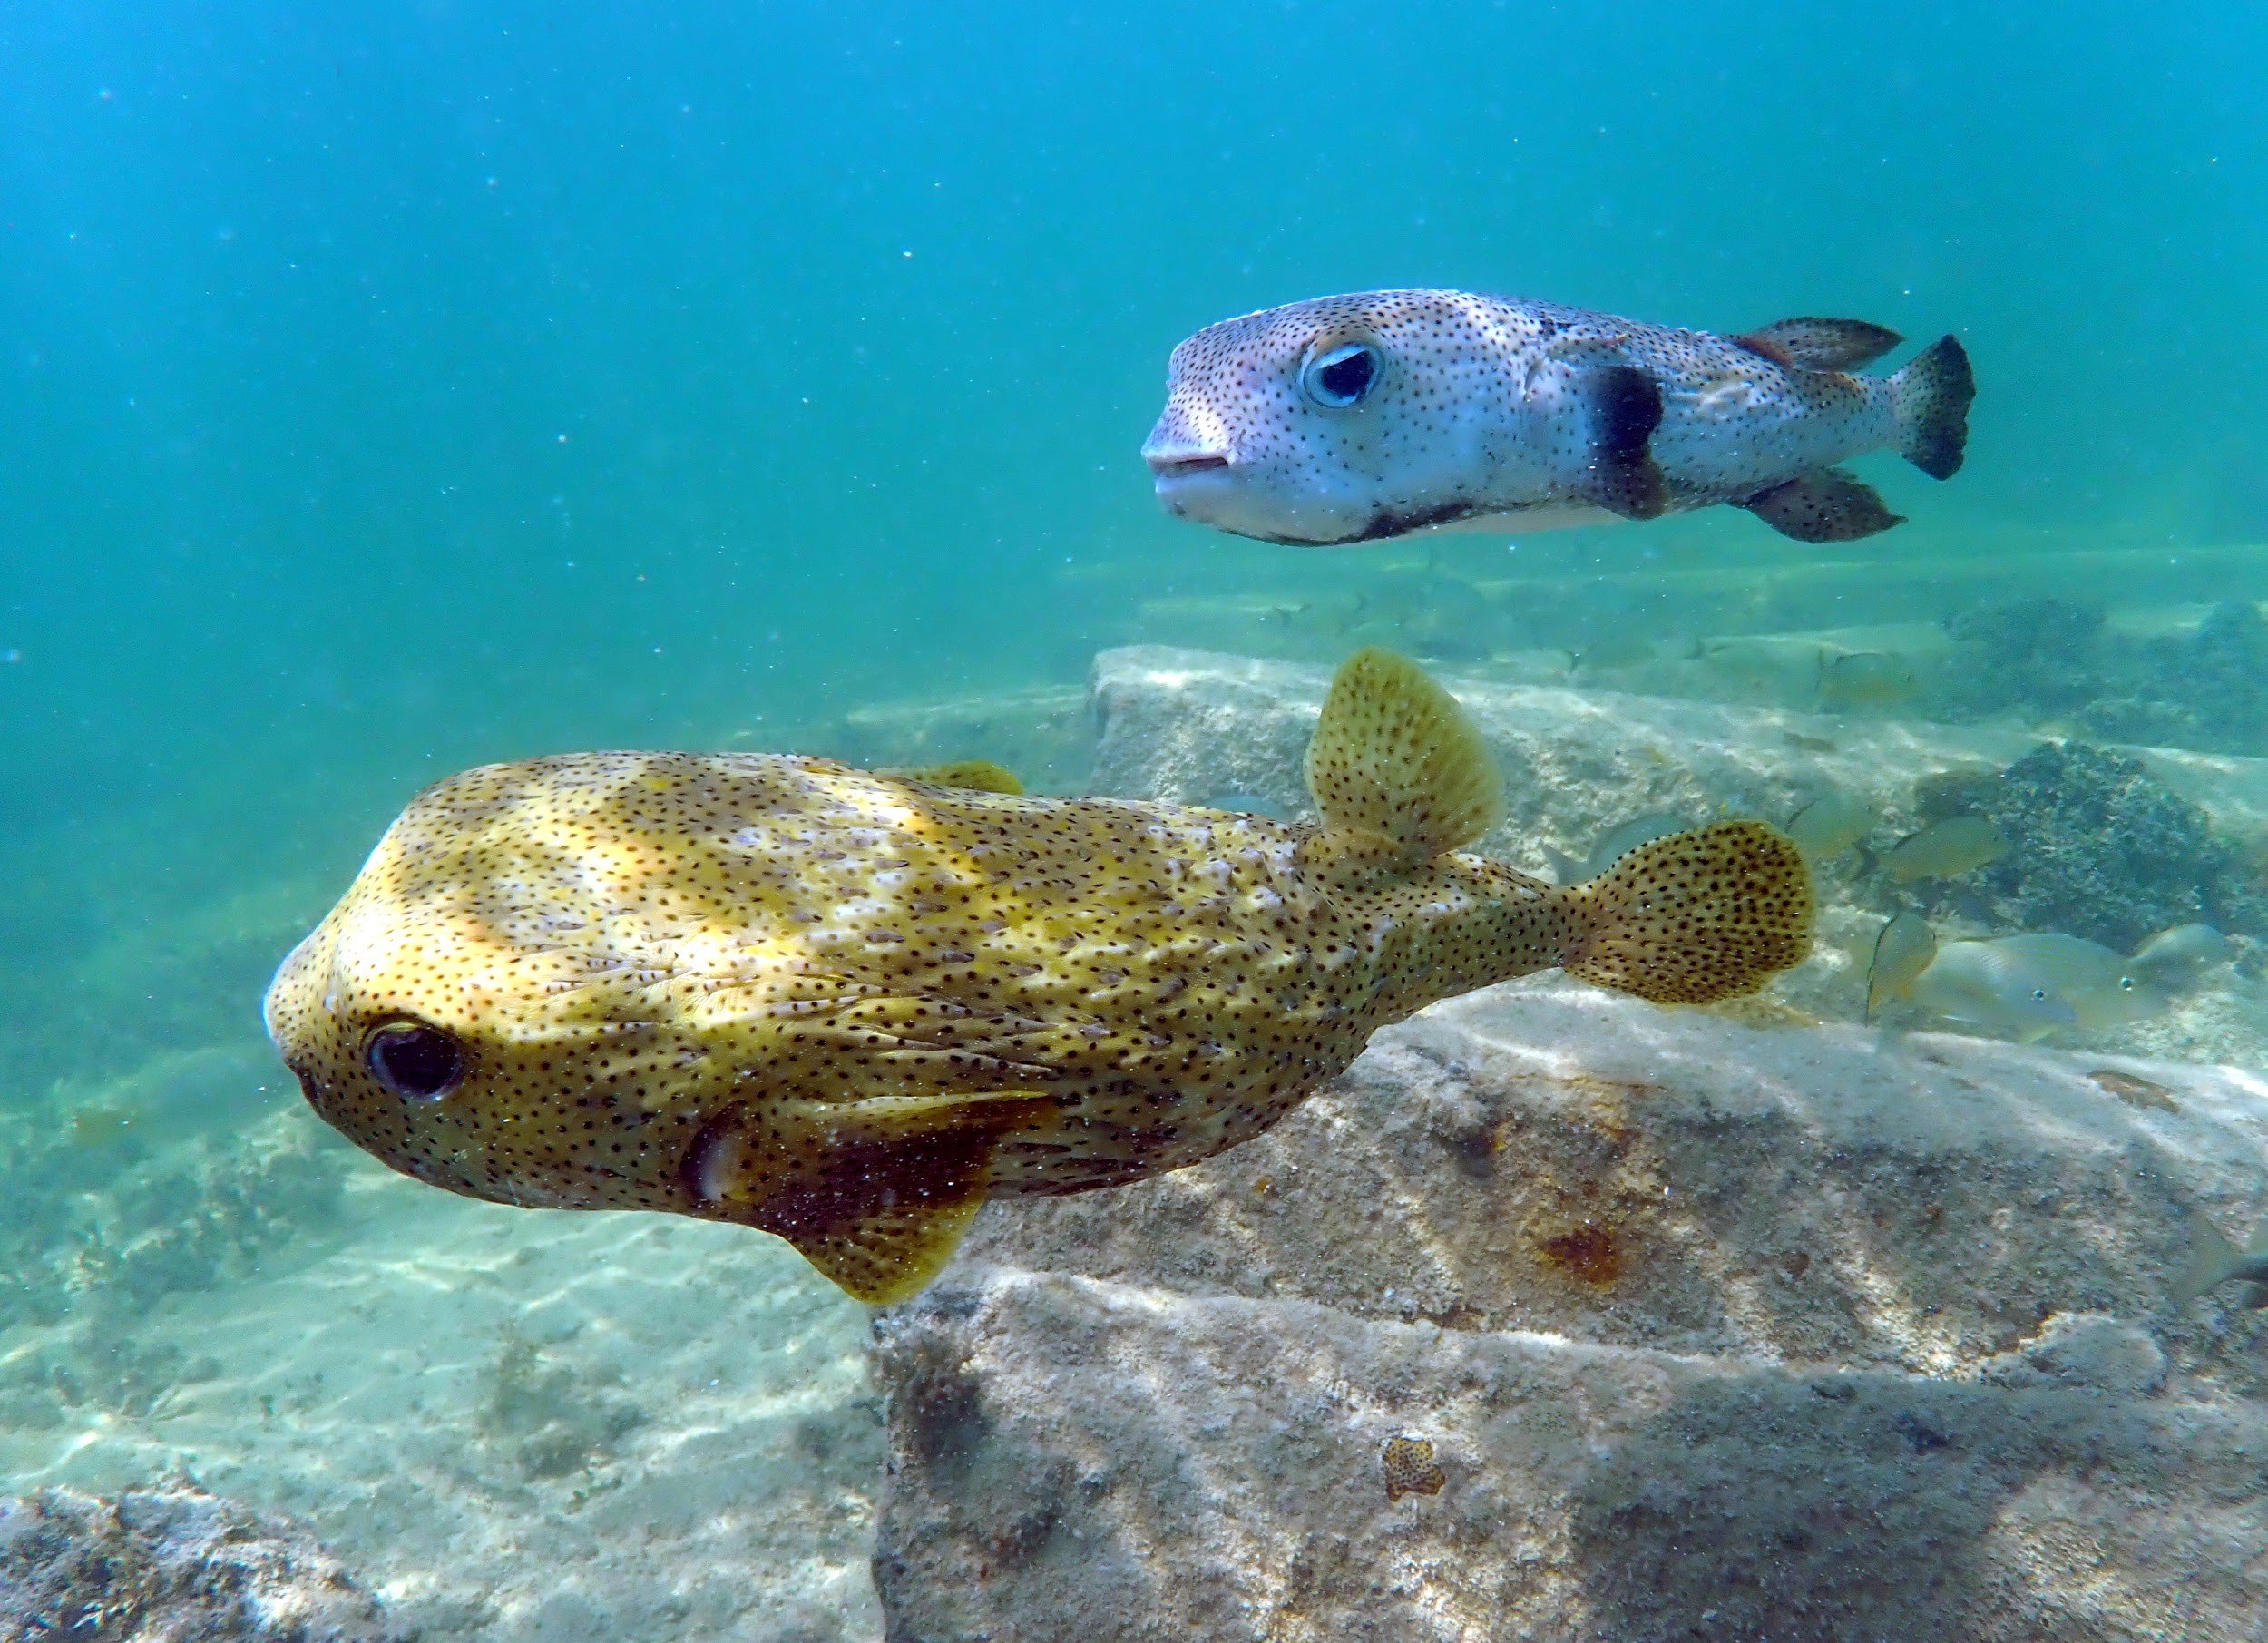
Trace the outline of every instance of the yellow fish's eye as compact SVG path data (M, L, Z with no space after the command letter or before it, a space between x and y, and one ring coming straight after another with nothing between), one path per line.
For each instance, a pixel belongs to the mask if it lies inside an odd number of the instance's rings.
M1351 343L1312 355L1301 367L1300 380L1305 392L1318 404L1332 408L1345 408L1359 403L1376 380L1381 361L1378 350L1366 343Z
M364 1061L373 1078L391 1093L406 1100L433 1101L445 1097L462 1083L468 1069L467 1058L455 1039L444 1031L415 1021L395 1020L375 1029L364 1039Z

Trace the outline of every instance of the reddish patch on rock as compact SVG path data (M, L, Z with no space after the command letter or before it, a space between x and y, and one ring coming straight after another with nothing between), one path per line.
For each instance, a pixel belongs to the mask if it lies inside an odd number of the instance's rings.
M1586 1223L1540 1243L1540 1251L1548 1260L1582 1282L1599 1286L1611 1286L1621 1275L1624 1257L1612 1228L1594 1223Z

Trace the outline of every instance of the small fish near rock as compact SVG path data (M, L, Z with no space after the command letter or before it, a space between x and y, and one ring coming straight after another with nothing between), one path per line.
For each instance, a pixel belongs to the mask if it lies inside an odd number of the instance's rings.
M1340 669L1305 761L1320 823L1297 825L1181 805L1006 794L994 767L969 787L790 756L593 753L478 768L427 789L390 828L342 901L281 964L265 1002L269 1034L317 1113L393 1169L456 1193L522 1207L661 1210L775 1232L855 1298L903 1300L934 1276L988 1196L1081 1193L1194 1164L1262 1133L1355 1059L1374 1032L1437 1001L1548 967L1653 1000L1705 1002L1751 993L1810 950L1813 887L1796 846L1763 822L1727 822L1643 844L1589 883L1560 888L1465 851L1501 817L1502 793L1478 732L1454 699L1404 658L1369 650Z
M1917 880L1955 877L1999 859L2010 850L2011 841L1997 824L1986 817L1964 816L1936 822L1901 840L1882 858L1882 866L1893 882L1907 884Z
M1880 652L1850 652L1830 658L1822 652L1816 694L1816 708L1823 712L1844 711L1855 708L1887 708L1911 701L1920 692L1920 683L1911 665L1902 658Z
M1911 1000L1913 983L1931 965L1938 954L1938 941L1927 921L1912 912L1903 912L1890 919L1878 934L1869 969L1866 1019L1872 1021L1884 1004L1893 1000Z
M1832 859L1862 842L1874 829L1879 818L1872 806L1847 793L1832 792L1797 810L1784 830L1811 860L1820 862Z
M2194 1247L2188 1265L2173 1286L2173 1299L2177 1306L2186 1306L2211 1290L2233 1282L2243 1282L2247 1287L2240 1293L2240 1304L2250 1309L2268 1308L2268 1227L2259 1231L2249 1247L2238 1247L2212 1222L2199 1215L2193 1221Z
M1227 319L1195 334L1171 352L1168 404L1142 450L1168 512L1234 534L1288 544L1350 545L1444 528L1516 531L1652 518L1720 504L1745 508L1783 534L1809 543L1858 540L1901 523L1874 490L1836 465L1890 447L1937 479L1950 478L1962 464L1974 377L1960 342L1947 335L1888 377L1858 373L1901 343L1898 333L1863 321L1800 318L1734 337L1655 325L1566 306L1440 289L1393 289L1322 298Z

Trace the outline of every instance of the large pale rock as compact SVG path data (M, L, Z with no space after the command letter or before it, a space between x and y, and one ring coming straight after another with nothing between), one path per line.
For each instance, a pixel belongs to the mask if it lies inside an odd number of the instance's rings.
M1670 811L1698 820L1721 812L1783 818L1830 790L1871 803L1891 830L1914 822L1916 778L1953 771L1998 772L2039 742L2038 734L2005 727L1947 725L1501 680L1445 671L1440 675L1472 714L1508 777L1505 825L1481 847L1541 872L1548 845L1581 859L1600 833L1638 815ZM1286 815L1308 808L1300 764L1331 676L1328 668L1159 647L1128 647L1099 655L1090 683L1099 731L1092 778L1099 792L1206 803L1248 796ZM2204 807L2224 830L2251 836L2268 835L2268 761L2158 748L2125 748L2169 787Z
M992 1207L943 1283L877 1325L878 1365L893 1390L892 1454L875 1570L894 1639L1056 1638L1849 1638L1944 1633L1962 1638L2239 1638L2268 1628L2268 1498L2259 1321L2211 1301L2186 1316L2165 1300L2195 1213L2247 1221L2268 1153L2268 1101L2240 1074L1847 1029L1767 1029L1549 985L1476 994L1385 1032L1352 1072L1261 1139L1201 1167L1109 1194ZM1403 1435L1432 1444L1440 1491L1388 1497L1384 1446ZM2154 1104L2136 1108L2088 1076L2145 1081Z
M1872 841L1881 849L1920 824L1916 784L1950 775L1998 773L2039 742L2020 729L1804 713L1782 708L1591 690L1447 672L1441 675L1473 716L1506 777L1507 819L1477 847L1539 875L1550 872L1549 849L1581 862L1602 835L1637 817L1667 813L1696 824L1724 814L1784 820L1813 800L1838 792L1864 801L1881 819ZM1301 762L1331 676L1328 669L1207 652L1146 647L1105 651L1096 659L1091 689L1097 733L1094 790L1294 816L1309 811ZM2076 1040L2096 1049L2251 1064L2268 1063L2268 1004L2253 981L2223 971L2160 1017L2096 1032ZM1820 866L1823 908L1815 958L1774 986L1775 998L1828 1019L1857 1020L1865 1012L1867 964L1886 912L1866 903L1869 885L1856 851ZM2268 841L2268 760L2127 748L2160 782L2204 807L2220 833ZM1979 934L1952 924L1945 934Z
M1451 1002L1381 1034L1354 1068L1264 1138L1199 1167L1111 1192L989 1206L940 1284L877 1320L875 1364L891 1394L891 1455L875 1568L892 1639L911 1643L1078 1639L1468 1639L2231 1638L2268 1633L2268 1386L2263 1320L2223 1291L2187 1309L2168 1299L2203 1216L2241 1237L2258 1220L2268 1167L2268 1080L2228 1068L1809 1020L1784 1007L1670 1011L1542 977ZM1784 814L1824 782L1910 804L1912 777L1956 756L2004 764L2023 739L1979 731L1814 725L1775 711L1452 680L1512 774L1513 816L1493 849L1577 848L1598 827L1650 807ZM1298 765L1325 674L1184 652L1122 651L1098 662L1099 785L1107 790L1298 807Z

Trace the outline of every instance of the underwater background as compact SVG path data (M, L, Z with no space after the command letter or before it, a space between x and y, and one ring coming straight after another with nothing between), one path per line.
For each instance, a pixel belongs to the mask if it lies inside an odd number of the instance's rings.
M456 1326L417 1250L494 1237L506 1276L518 1218L397 1183L306 1115L259 1027L260 991L412 793L465 765L576 748L640 746L1008 758L1042 792L1088 780L1082 695L1097 651L1145 642L1327 664L1363 642L1523 678L1621 668L1625 689L1813 711L1821 650L1723 651L1728 638L1896 627L1950 636L1849 643L1901 657L1898 713L2234 758L2268 756L2268 440L2257 407L2268 343L2268 126L2257 103L2268 24L2226 6L1807 5L547 6L429 2L407 5L14 6L0 15L0 1495L64 1482L112 1489L182 1466L257 1504L327 1511L301 1458L376 1417L309 1390L368 1356L257 1286L357 1258L379 1341ZM1304 552L1216 535L1164 516L1139 456L1176 340L1226 315L1323 293L1401 284L1505 291L1724 332L1818 312L1964 339L1980 379L1967 467L1941 485L1883 456L1863 465L1909 524L1862 543L1809 548L1728 509L1640 526ZM807 1483L843 1555L807 1635L878 1636L857 1548L880 1438L843 1439L827 1413L874 1404L856 1363L865 1322L753 1236L591 1218L528 1259L556 1305L623 1246L743 1311L765 1398L719 1420ZM639 1341L617 1341L619 1391L562 1392L526 1286L489 1278L495 1295L449 1358L515 1487L567 1479L748 1364L709 1360L641 1389ZM403 1587L436 1635L582 1635L535 1602L457 1609ZM2237 934L2256 914L2257 839L2214 839L2209 912ZM2121 947L2199 910L2173 897L2165 914L2101 924ZM2268 1027L2149 1047L2223 1060ZM977 745L928 746L915 726L938 703ZM789 1625L716 1597L715 1628Z

